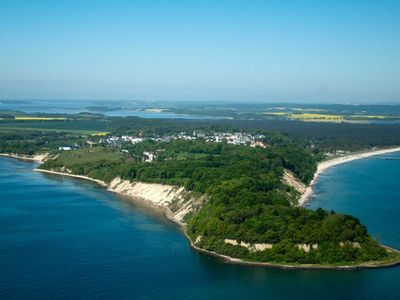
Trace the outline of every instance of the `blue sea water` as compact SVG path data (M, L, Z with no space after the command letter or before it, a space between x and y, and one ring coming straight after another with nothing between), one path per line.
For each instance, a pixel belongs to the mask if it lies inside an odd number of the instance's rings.
M315 187L316 194L314 199L306 206L312 208L323 207L323 208L353 215L360 219L360 221L368 227L370 233L384 244L400 249L400 152L390 154L371 157L367 159L357 160L346 164L338 165L322 174Z
M34 164L0 157L0 299L298 299L400 299L400 267L374 270L346 271L317 271L281 270L228 264L192 250L176 226L163 218L161 214L141 206L135 205L88 182L33 172ZM352 162L332 169L322 177L317 186L318 192L315 199L310 203L311 208L321 206L341 212L354 214L366 224L374 235L379 235L383 243L400 248L399 226L400 200L399 196L400 154L391 155L392 160L373 158Z

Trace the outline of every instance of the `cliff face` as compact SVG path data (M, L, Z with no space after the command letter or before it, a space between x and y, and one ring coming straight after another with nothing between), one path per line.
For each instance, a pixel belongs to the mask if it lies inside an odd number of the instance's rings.
M306 191L307 187L304 183L303 183L290 171L286 169L285 168L282 179L283 183L284 183L293 188L299 193L302 194Z
M194 212L200 209L206 198L204 195L197 195L184 189L183 187L177 187L169 185L138 182L133 182L117 177L109 183L109 190L118 193L140 199L151 203L166 209L168 217L177 223L185 225L187 218Z

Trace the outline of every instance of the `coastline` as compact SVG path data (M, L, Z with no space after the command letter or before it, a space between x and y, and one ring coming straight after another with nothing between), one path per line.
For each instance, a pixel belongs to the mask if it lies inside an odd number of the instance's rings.
M0 156L5 157L13 158L25 161L29 161L38 163L42 163L47 159L48 155L47 153L39 154L31 156L14 154L12 153L0 153Z
M227 263L244 265L262 267L266 267L279 269L294 270L302 269L305 270L336 270L340 271L347 270L354 270L390 267L400 265L400 259L395 259L384 261L376 261L367 262L351 265L341 265L297 264L292 264L249 261L236 258L198 247L192 239L186 234L186 225L175 218L174 217L172 212L166 205L160 205L140 197L135 197L126 193L119 192L115 190L111 189L109 185L102 181L85 176L40 169L35 168L34 171L50 174L64 176L91 181L98 184L103 187L107 188L107 191L115 193L128 198L132 202L148 205L151 207L161 209L167 219L177 225L179 230L185 235L191 248L202 253L216 257ZM384 245L380 245L390 252L400 254L399 250Z
M50 174L58 175L62 176L66 176L74 178L82 179L94 182L102 186L103 187L108 187L108 185L103 181L96 179L91 178L86 176L80 175L71 174L67 173L54 171L42 169L35 168L34 171Z
M373 261L360 263L352 265L350 264L346 265L312 264L287 264L283 263L261 262L243 260L218 253L217 252L201 248L196 246L190 238L185 234L188 239L192 248L198 251L221 259L227 263L244 265L260 267L265 267L278 269L293 270L325 270L348 271L353 270L372 269L392 267L400 265L400 259L396 259L384 261ZM399 250L381 244L381 246L390 252L400 254Z
M266 262L249 261L232 257L212 251L198 247L192 239L186 234L186 225L178 220L174 218L172 211L167 206L158 204L147 199L133 196L129 194L113 190L108 184L103 181L85 176L35 168L34 171L50 174L69 177L91 181L107 189L107 191L121 195L136 203L142 203L162 210L166 218L176 224L188 240L190 247L197 251L216 257L227 263L282 269L293 270L301 269L306 270L353 270L382 268L400 265L400 258L394 258L384 261L372 261L355 264L342 265L316 264L293 264ZM343 163L358 159L365 158L376 155L396 152L400 151L400 147L384 149L350 155L325 161L320 163L316 173L315 179L324 171L330 167ZM26 159L17 155L0 155L6 157L39 162L33 158ZM380 245L390 252L400 254L399 250L384 245ZM311 183L307 190L313 187Z
M69 177L86 180L93 182L105 188L109 192L115 193L129 199L130 201L134 201L136 203L144 204L151 207L161 209L164 213L165 217L185 230L185 224L181 222L173 216L172 212L167 206L158 204L154 202L139 196L135 197L127 193L121 192L114 189L108 184L103 181L86 176L80 175L71 174L67 173L48 170L36 168L33 171L49 174Z
M396 147L382 149L378 149L369 151L365 151L357 153L353 153L348 155L334 158L323 161L318 164L316 172L314 174L313 178L310 183L307 187L306 191L300 197L298 202L298 206L304 206L311 198L314 193L313 187L314 187L320 175L327 171L329 168L356 160L367 158L374 156L382 155L396 152L400 152L400 146Z

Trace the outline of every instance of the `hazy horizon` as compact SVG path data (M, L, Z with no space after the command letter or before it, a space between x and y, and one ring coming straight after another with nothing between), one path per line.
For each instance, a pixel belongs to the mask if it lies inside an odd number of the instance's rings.
M116 105L119 103L130 104L137 103L156 104L186 103L203 104L201 103L218 105L237 104L250 104L281 105L318 105L351 105L355 106L368 105L374 106L375 105L400 105L400 101L375 101L366 102L368 101L351 102L315 101L271 101L253 100L249 101L241 100L213 100L201 99L197 100L195 99L191 100L185 99L168 100L164 99L115 99L89 98L78 98L74 99L62 98L33 98L25 97L15 98L7 97L5 98L0 98L0 102L15 101L38 102L56 101L75 102L89 102L94 103L96 102L108 104L112 103Z
M400 103L400 32L400 1L307 1L176 1L39 1L3 1L0 13L0 99L46 100L143 101L184 101L265 103L366 104Z

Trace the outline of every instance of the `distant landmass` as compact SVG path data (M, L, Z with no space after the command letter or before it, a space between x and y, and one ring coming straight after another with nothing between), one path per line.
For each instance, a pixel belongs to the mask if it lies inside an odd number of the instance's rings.
M21 100L0 100L0 104L27 104L31 103L29 101Z

